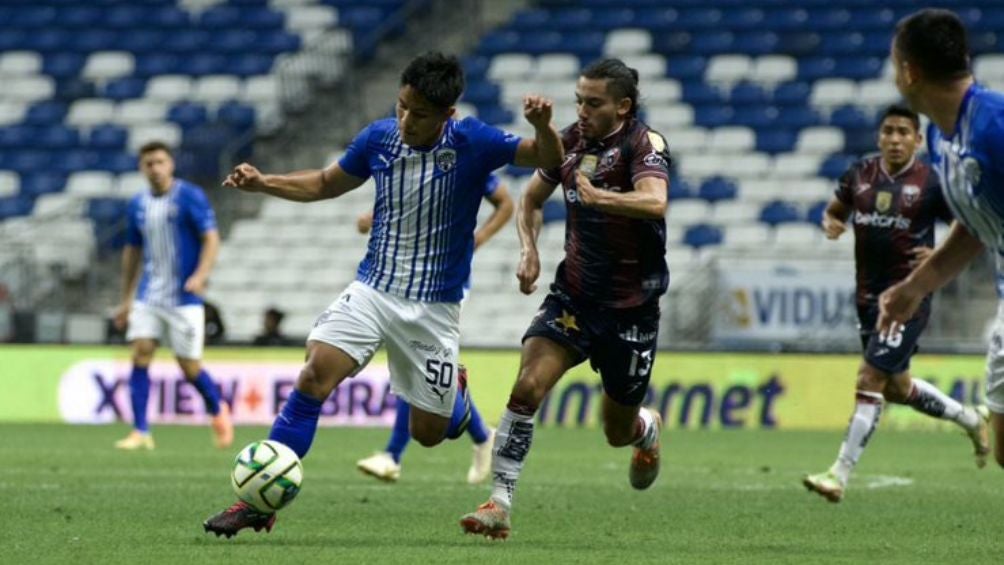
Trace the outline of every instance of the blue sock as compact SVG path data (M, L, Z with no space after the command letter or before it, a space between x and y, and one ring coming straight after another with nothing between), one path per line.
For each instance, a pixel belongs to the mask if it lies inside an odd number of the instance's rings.
M147 418L147 408L150 384L148 367L141 367L134 365L130 375L130 398L134 421L134 429L144 433L149 432L149 426Z
M205 370L201 370L195 380L191 382L200 393L205 402L207 413L214 416L219 414L220 408L220 399L219 392L214 382Z
M410 405L402 399L398 398L395 420L386 450L391 455L395 462L400 463L401 458L405 449L411 438L409 427L410 413Z
M489 431L475 405L472 399L470 403L471 418L467 428L467 432L476 444L481 444L488 440Z
M315 434L322 404L323 402L295 389L276 418L269 435L269 439L276 440L291 448L300 458L304 457L309 450Z
M471 420L472 406L465 384L457 393L448 429L446 435L447 439L456 439L463 435Z

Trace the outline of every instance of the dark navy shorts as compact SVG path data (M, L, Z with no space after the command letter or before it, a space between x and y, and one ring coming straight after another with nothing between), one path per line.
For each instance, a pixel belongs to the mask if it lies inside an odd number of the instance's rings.
M909 369L911 357L919 350L917 343L928 322L930 311L929 305L925 304L919 309L918 313L905 324L905 329L900 333L892 336L884 342L880 340L878 332L875 327L879 316L879 310L878 305L858 306L859 328L859 334L864 352L864 359L872 366L886 373L895 374L904 372Z
M641 405L645 398L655 357L660 313L657 303L630 309L610 309L577 302L559 289L553 286L525 334L523 340L533 337L545 337L569 348L578 355L576 365L589 358L593 370L600 373L605 392L613 401L626 406Z

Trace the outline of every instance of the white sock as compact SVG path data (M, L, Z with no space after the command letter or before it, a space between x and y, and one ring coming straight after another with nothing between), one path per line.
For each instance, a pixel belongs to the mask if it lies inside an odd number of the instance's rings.
M979 416L974 410L966 410L962 404L945 394L932 384L922 379L914 378L912 382L912 388L907 403L916 410L933 417L954 421L964 428L973 429L979 425Z
M504 413L497 429L493 446L492 471L494 484L490 499L507 511L511 510L515 486L521 472L525 458L531 446L534 426L533 416L516 413L507 408Z
M642 432L638 440L633 443L633 445L642 449L649 449L657 441L658 437L656 433L655 421L651 411L647 408L640 408L638 418L642 424Z
M856 400L855 409L849 422L844 442L842 443L837 460L831 469L843 483L847 483L851 472L857 463L878 423L882 410L883 396L879 393L858 390L856 394Z

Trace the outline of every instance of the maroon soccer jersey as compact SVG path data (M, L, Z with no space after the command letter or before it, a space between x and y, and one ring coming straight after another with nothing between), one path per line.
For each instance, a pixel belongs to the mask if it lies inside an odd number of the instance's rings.
M668 181L669 151L664 138L636 119L628 119L620 129L599 141L586 140L575 124L561 132L567 158L560 167L537 171L545 181L562 186L567 212L565 247L566 254L556 273L555 284L575 299L611 308L630 308L656 300L668 287L669 274L666 262L666 228L664 219L640 219L610 214L582 205L579 201L574 172L581 170L597 188L618 192L632 192L636 181L646 177L657 177Z
M859 305L873 305L883 290L907 277L912 269L910 263L914 258L910 252L914 247L934 247L934 225L938 218L950 223L952 215L943 197L937 176L928 165L916 160L895 175L890 175L884 170L880 155L865 158L856 163L841 177L834 195L853 210L852 221L855 234L855 252L857 280L857 301Z

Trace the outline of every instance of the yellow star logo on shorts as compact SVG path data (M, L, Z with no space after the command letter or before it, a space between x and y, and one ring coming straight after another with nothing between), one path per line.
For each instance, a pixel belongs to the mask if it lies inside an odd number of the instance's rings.
M581 331L579 327L577 326L575 316L570 314L566 311L562 309L562 316L555 319L555 322L559 324L567 331L574 330Z

